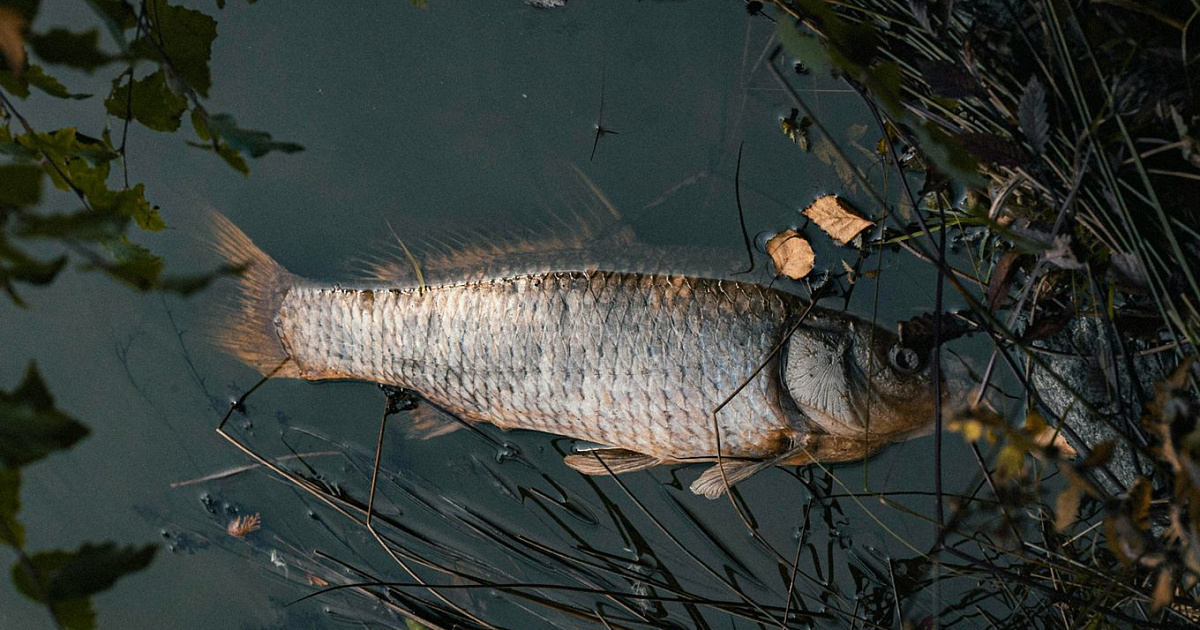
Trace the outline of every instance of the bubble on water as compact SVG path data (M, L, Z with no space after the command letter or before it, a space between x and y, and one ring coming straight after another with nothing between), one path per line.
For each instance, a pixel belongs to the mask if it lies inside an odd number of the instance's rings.
M499 464L503 464L506 460L516 458L521 456L521 452L516 446L509 442L505 442L497 453L496 458L496 462Z

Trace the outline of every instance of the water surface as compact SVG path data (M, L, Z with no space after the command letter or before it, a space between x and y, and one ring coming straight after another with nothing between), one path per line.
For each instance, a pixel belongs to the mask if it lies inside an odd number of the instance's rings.
M404 237L504 231L544 218L574 192L568 164L580 167L608 196L647 243L725 248L736 261L741 244L732 181L742 143L742 199L751 235L802 223L796 212L818 194L840 192L874 213L859 190L849 189L818 151L803 153L778 131L792 104L763 65L774 25L735 3L571 3L559 10L538 10L517 2L434 2L427 12L400 2L229 5L217 13L212 110L232 112L242 124L306 146L305 152L254 161L249 179L173 136L131 130L130 167L171 228L143 239L180 272L206 269L218 262L205 245L205 210L218 209L243 228L261 247L297 274L334 281L352 277L347 264L396 232ZM2 308L0 383L15 384L28 359L35 357L60 406L93 428L91 439L26 471L22 515L32 549L75 546L84 540L161 541L166 548L147 571L127 578L95 601L102 627L341 628L343 616L375 618L371 612L337 596L283 605L311 591L299 560L317 548L391 580L405 577L362 531L274 476L259 472L174 488L170 486L250 462L212 432L229 402L253 385L257 376L207 343L202 333L206 309L219 291L186 299L135 295L96 275L68 272L49 289L26 291L32 309ZM441 511L420 508L416 498L464 507L489 526L541 538L562 548L621 555L633 566L667 565L688 588L715 598L734 596L656 529L646 512L683 529L672 532L764 606L787 604L774 558L749 536L728 502L695 498L685 490L699 467L638 473L623 479L629 492L609 479L585 480L559 462L570 441L542 434L487 429L419 443L390 432L384 461L398 518L470 558L487 558L512 575L549 579L535 560L508 557ZM383 396L373 385L278 382L263 387L232 425L265 454L336 451L309 459L325 480L362 498ZM930 489L932 447L928 439L892 447L869 463L815 473L809 490L786 470L763 474L739 488L766 540L784 555L794 554L814 487L826 493ZM807 519L823 558L903 557L932 543L931 525L866 499L842 499L843 514L831 521ZM890 253L869 263L883 273L857 285L848 310L887 325L933 308L933 275L929 268ZM809 75L791 80L866 169L877 137L855 96L834 80ZM0 590L0 627L46 627L44 613L6 588ZM503 623L525 623L529 615L492 592L456 594L455 598ZM857 253L816 239L818 267L839 272ZM229 538L223 528L235 514L262 514L263 528L243 541ZM844 583L826 567L795 586L813 608L822 601L820 582ZM69 22L77 8L46 3L37 28ZM39 103L34 125L64 125L52 103ZM618 132L602 137L591 157L597 123ZM929 513L930 500L904 498L919 513ZM74 90L88 87L89 77L76 76ZM836 605L854 609L852 592ZM612 588L640 589L634 580Z

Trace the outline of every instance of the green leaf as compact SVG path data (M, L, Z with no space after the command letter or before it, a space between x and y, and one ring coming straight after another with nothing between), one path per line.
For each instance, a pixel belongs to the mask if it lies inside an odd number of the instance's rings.
M777 37L780 42L789 53L809 68L815 70L819 69L824 73L830 72L834 66L824 45L813 35L802 32L800 25L793 23L788 20L780 20L776 27Z
M50 607L59 625L70 630L93 630L95 626L95 614L89 598L79 598L71 600L55 600L47 596L50 584L48 574L69 560L69 552L56 551L36 554L30 561L32 568L21 561L15 562L11 569L12 581L18 592L32 600Z
M7 155L22 161L35 161L39 158L39 154L35 151L19 143L12 136L9 128L6 126L0 126L0 153Z
M116 264L101 268L110 276L140 291L148 291L158 286L163 264L161 259L145 248L130 241L124 235L122 238L105 243L105 247L116 260Z
M251 157L258 158L263 156L272 151L291 153L302 151L304 147L295 143L274 141L269 133L238 128L233 116L226 114L210 115L207 122L211 133L221 139L236 151L248 153Z
M40 166L29 164L6 164L0 166L0 205L29 206L36 204L41 200L43 176L43 170Z
M27 98L30 94L28 81L23 76L19 77L15 76L10 70L0 70L0 88L12 95L22 99Z
M170 5L164 0L150 0L146 5L146 15L151 21L154 32L138 41L136 53L171 66L177 75L199 94L207 98L211 83L211 75L209 64L212 43L216 36L216 21L204 13L190 9Z
M238 152L227 144L222 143L219 147L217 152L222 159L233 168L248 178L250 172L249 168L246 162Z
M142 570L150 564L157 550L155 545L120 548L113 542L96 545L87 542L75 551L58 550L33 554L29 560L36 571L36 576L20 561L12 567L12 580L18 591L30 599L50 605L62 625L73 630L87 630L95 627L95 615L89 597L108 589L121 577Z
M212 281L219 277L232 274L232 270L222 270L217 272L205 274L164 277L159 284L159 289L163 291L177 294L185 297L206 288Z
M49 132L19 135L15 139L20 145L34 151L44 151L59 163L65 162L67 157L79 157L94 165L111 161L120 155L107 144L101 140L78 133L75 128L69 127ZM54 174L50 173L53 180Z
M45 169L54 185L61 190L70 191L72 186L83 194L94 209L101 215L115 213L133 218L143 230L160 231L166 227L156 207L152 207L145 199L144 185L140 184L128 189L110 190L107 185L109 174L109 162L118 155L107 142L78 134L74 128L64 128L51 133L24 134L15 138L19 144L32 150L44 151L58 167L47 165Z
M228 164L243 175L248 176L250 171L246 161L242 156L243 152L255 158L261 157L272 151L291 153L302 151L304 147L295 143L274 141L269 133L260 131L241 129L232 115L218 114L209 116L193 111L192 116L193 127L200 138L207 141L215 138L216 152ZM202 144L189 142L191 146L212 151L213 143Z
M90 598L80 598L71 600L56 600L51 605L57 618L66 630L94 630L96 626L96 615Z
M53 399L37 371L35 363L31 362L20 386L11 392L0 391L0 465L7 467L20 467L38 460L58 450L69 448L88 435L89 431L85 426L54 407Z
M26 238L68 238L73 240L99 242L118 238L124 233L129 217L113 212L100 212L93 210L82 210L77 213L36 215L29 214L22 217L13 231L16 235Z
M98 46L99 30L95 28L81 33L75 33L63 28L55 28L43 34L31 34L28 39L28 43L36 55L47 63L75 68L90 73L116 59L101 51Z
M95 205L99 209L109 210L134 219L141 229L149 231L160 231L166 228L165 223L158 212L158 208L150 206L144 195L144 185L140 183L131 188L114 191L107 191L106 195L100 196Z
M166 77L165 71L161 69L140 80L134 80L130 86L127 73L114 80L112 89L104 104L109 114L124 119L130 115L145 126L155 131L174 132L180 127L182 115L187 109L187 100L171 90Z
M20 508L19 490L20 482L20 474L18 469L0 468L0 541L16 549L23 549L25 542L23 525L16 519Z
M986 188L986 179L980 174L978 161L964 148L963 144L943 131L933 123L927 123L923 125L915 126L913 130L921 150L933 163L937 170L957 180L964 186Z
M245 160L238 151L227 144L216 142L217 147L216 152L227 164L240 173L248 177L250 173L249 167ZM213 152L213 148L214 142L198 143L189 141L187 145L209 152ZM211 141L211 137L205 139Z
M136 16L131 5L123 0L85 0L91 7L94 13L102 19L113 38L121 46L122 50L127 50L124 32L136 26Z
M19 306L25 306L13 290L10 282L20 282L36 285L43 285L52 281L65 266L67 259L65 255L49 261L40 261L26 254L10 243L0 240L0 263L7 261L12 264L6 265L0 264L0 287L4 288Z
M200 140L207 141L211 139L211 133L209 130L205 114L200 109L193 109L190 116L193 128Z
M23 16L27 22L32 23L37 14L40 7L40 0L3 0L0 4L15 10Z
M899 64L893 61L879 62L865 70L865 83L872 96L886 107L888 113L895 118L902 118L906 113L901 98L901 70Z
M55 600L69 600L88 597L107 590L121 577L144 569L149 565L158 550L158 546L153 544L137 547L119 547L114 541L99 544L85 543L75 552L66 552L66 559L54 571L43 574L49 581L48 595ZM33 559L36 563L40 554L34 554ZM61 550L47 554L64 554Z
M56 98L77 100L89 98L90 94L69 92L63 84L53 77L45 73L41 66L36 64L31 64L21 78L30 86L35 87L47 94Z

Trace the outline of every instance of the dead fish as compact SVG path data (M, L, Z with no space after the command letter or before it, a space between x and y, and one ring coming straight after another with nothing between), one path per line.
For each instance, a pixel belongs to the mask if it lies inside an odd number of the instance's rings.
M897 335L860 319L809 305L797 296L757 284L702 277L583 268L476 276L457 281L418 283L383 276L357 286L323 285L288 273L225 217L214 216L217 251L241 269L239 299L219 324L218 343L262 374L310 380L355 379L402 387L469 422L488 422L502 428L544 431L604 445L567 456L566 464L586 474L622 473L682 462L719 461L691 485L692 492L712 497L767 466L860 460L888 444L928 432L935 406L928 356L900 345Z

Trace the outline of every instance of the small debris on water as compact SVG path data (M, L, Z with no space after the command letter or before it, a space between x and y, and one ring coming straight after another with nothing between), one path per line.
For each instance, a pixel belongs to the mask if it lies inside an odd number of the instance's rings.
M226 530L229 535L240 538L245 536L250 533L259 529L261 525L261 519L260 514L256 513L249 516L238 516L228 523Z

